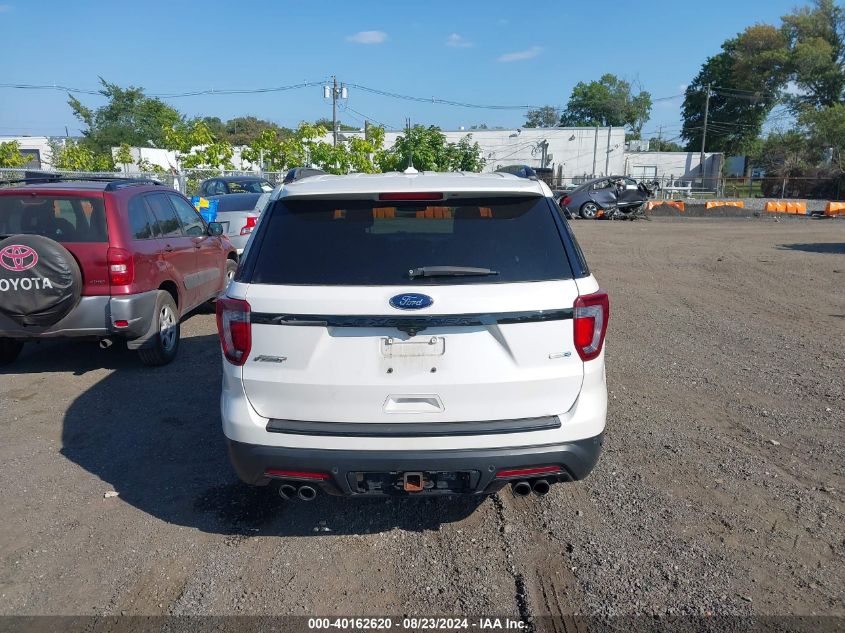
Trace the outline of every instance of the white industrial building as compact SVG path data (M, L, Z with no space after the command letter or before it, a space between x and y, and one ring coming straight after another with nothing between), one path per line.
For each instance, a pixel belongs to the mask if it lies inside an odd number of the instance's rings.
M0 143L17 142L21 153L29 159L24 168L37 169L48 169L52 167L52 151L50 147L51 138L46 136L0 136Z
M629 175L640 180L657 179L682 183L697 180L701 177L699 163L700 157L698 152L667 152L627 151L624 127L596 127L562 128L533 128L458 130L443 130L448 142L456 143L469 134L480 145L482 156L486 162L484 171L492 171L508 165L524 164L536 168L545 167L551 169L551 180L557 185L592 176L615 175ZM22 151L31 158L27 168L52 169L51 137L42 136L16 136L12 137L0 137L0 142L17 141ZM177 162L174 152L156 148L131 148L136 165L142 160L171 171L176 168ZM705 177L712 182L721 174L725 156L718 153L706 153L705 158ZM233 160L236 169L254 170L258 167L241 161L240 148L236 148ZM385 131L385 146L389 148L404 131ZM364 136L362 131L339 132L340 139ZM332 142L331 133L321 140Z

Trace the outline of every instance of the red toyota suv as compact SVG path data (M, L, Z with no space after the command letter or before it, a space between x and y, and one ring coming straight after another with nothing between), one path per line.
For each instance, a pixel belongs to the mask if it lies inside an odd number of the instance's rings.
M215 298L226 286L236 267L236 252L218 223L207 224L187 199L175 191L148 180L121 179L80 181L54 179L0 189L0 366L15 361L25 341L44 338L87 337L106 342L119 338L125 339L129 348L137 350L143 364L154 366L167 364L175 358L179 343L181 318L197 306Z

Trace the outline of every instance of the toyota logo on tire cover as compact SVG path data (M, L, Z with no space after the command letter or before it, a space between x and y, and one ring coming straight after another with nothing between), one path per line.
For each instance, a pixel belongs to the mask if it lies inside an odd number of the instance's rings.
M17 272L22 272L34 267L38 261L38 255L36 251L29 246L13 244L0 250L0 266L10 271Z

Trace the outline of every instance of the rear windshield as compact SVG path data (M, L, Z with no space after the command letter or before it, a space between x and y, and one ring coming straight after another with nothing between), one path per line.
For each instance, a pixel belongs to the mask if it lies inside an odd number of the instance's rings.
M269 181L261 180L263 181L228 181L227 184L229 189L229 193L268 193L273 191L274 187Z
M523 282L572 278L572 274L550 205L543 197L490 197L431 203L381 203L373 201L287 199L277 202L270 211L254 252L249 253L244 272L252 283L271 284L342 285L412 285ZM496 274L456 276L411 276L408 271L425 267L466 267L488 269Z
M16 234L35 234L48 237L59 242L107 242L108 238L103 199L94 197L78 197L55 195L4 195L0 196L0 236L4 237Z

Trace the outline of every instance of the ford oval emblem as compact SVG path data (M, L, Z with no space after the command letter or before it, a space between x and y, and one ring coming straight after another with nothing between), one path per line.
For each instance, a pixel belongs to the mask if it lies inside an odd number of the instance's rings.
M416 310L428 307L433 304L433 300L429 295L414 293L406 293L393 296L390 298L389 302L392 307L403 310Z

